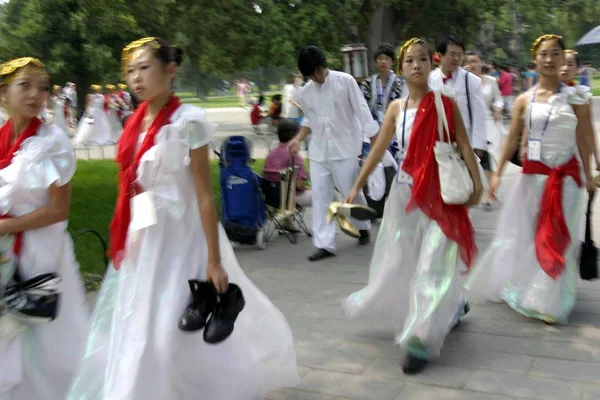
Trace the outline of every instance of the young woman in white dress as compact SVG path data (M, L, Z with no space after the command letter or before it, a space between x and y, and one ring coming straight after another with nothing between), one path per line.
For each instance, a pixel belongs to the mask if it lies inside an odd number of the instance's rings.
M18 263L17 272L20 280L28 280L40 274L55 273L61 278L58 316L53 321L23 326L24 331L10 336L0 336L0 400L64 400L77 365L82 356L89 326L83 285L74 253L72 240L67 230L71 191L70 181L76 171L76 162L71 144L64 130L52 124L44 124L37 118L49 94L49 77L44 65L37 59L21 58L4 63L0 68L1 74L0 92L5 100L10 118L0 129L0 216L0 235L14 234L13 260ZM0 326L6 321L10 314L4 314L0 319Z
M471 264L476 256L475 233L470 221L467 207L478 203L483 190L480 174L458 107L454 101L440 94L441 87L434 90L428 86L428 77L431 70L432 56L427 44L419 39L410 39L402 48L398 58L398 71L405 79L409 89L409 98L392 102L385 115L381 132L362 169L346 202L353 201L388 148L395 131L400 148L399 154L400 168L387 200L381 226L370 265L369 282L367 287L353 294L344 302L343 307L348 317L366 320L379 325L390 325L397 330L396 343L401 345L408 353L402 369L406 374L421 372L428 362L438 357L446 336L469 309L462 295L459 273ZM438 137L437 118L439 112L446 113L451 137L455 140L474 182L474 192L466 205L445 205L441 197L437 162L433 150Z
M53 124L61 128L69 135L69 131L65 115L65 106L66 98L62 94L62 89L59 85L54 85L54 91L52 100L53 106Z
M583 85L577 85L575 82L575 77L579 71L581 65L578 54L575 50L567 49L565 52L565 62L560 71L560 78L562 83L567 86L563 89L571 94L578 93L582 93L591 92L591 88ZM592 130L590 141L597 171L600 171L600 157L594 132Z
M111 136L111 141L117 143L121 135L122 131L122 125L120 117L119 117L121 105L120 106L121 101L115 93L116 87L111 84L106 84L105 87L106 92L104 96L105 101L104 106L104 110L107 117L110 128Z
M189 105L182 105L171 92L177 66L182 62L182 51L158 38L145 38L131 43L123 51L124 68L129 86L142 103L128 121L119 145L117 159L121 167L117 205L111 228L110 254L113 260L99 294L86 353L67 399L111 400L115 399L142 400L188 399L251 400L264 398L269 391L299 383L292 333L283 315L242 271L227 237L219 222L212 191L209 142L217 127L207 121L205 110ZM185 322L207 316L204 306L218 296L221 304L231 304L232 282L237 285L245 298L245 306L238 317L230 337L218 344L205 343L213 317L220 317L216 308L203 331L192 331ZM197 280L197 304L187 307L191 299L188 280Z
M110 143L116 143L117 138L114 137L107 115L104 110L104 96L100 93L102 89L100 85L91 85L90 90L92 91L87 95L86 102L86 111L84 116L80 121L76 130L75 137L75 142L80 143L104 145Z
M497 169L490 183L489 194L494 199L504 166L518 148L519 135L525 128L526 144L521 154L525 157L522 172L504 204L492 243L477 265L467 284L467 288L493 301L504 301L521 314L550 323L566 323L576 301L576 286L578 278L578 257L587 190L593 192L595 188L590 170L591 147L589 143L592 127L590 115L589 92L568 91L559 78L559 71L565 60L563 38L555 35L544 35L537 39L532 46L532 53L540 74L539 83L520 96L515 103L509 136L504 145Z
M493 166L497 165L502 144L505 138L502 123L502 113L504 102L499 90L498 81L493 77L483 73L483 60L480 53L473 51L466 52L466 63L470 72L479 77L482 81L482 87L486 102L486 120L488 148L488 152L492 162L489 163L492 168L485 171L487 182L491 179L493 171ZM490 209L491 201L487 198L482 203L486 209ZM488 197L486 192L483 197Z

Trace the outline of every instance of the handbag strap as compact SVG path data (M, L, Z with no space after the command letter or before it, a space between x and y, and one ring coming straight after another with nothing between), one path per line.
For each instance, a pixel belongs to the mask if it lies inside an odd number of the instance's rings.
M434 91L434 103L436 108L438 119L437 117L439 141L446 142L444 132L447 134L447 142L451 144L450 130L449 132L448 123L440 91Z
M591 225L592 215L592 209L593 201L595 194L596 193L590 193L588 201L587 209L586 214L585 240L586 243L591 243L593 242Z
M471 103L469 87L468 81L469 75L469 71L466 71L465 77L465 81L466 93L468 109L469 119L469 136L471 135L472 127L472 114Z

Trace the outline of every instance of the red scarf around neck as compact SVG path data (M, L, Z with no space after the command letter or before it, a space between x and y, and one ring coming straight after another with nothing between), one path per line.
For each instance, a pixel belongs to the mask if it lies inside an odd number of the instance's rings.
M445 235L451 240L458 244L460 257L469 269L476 256L478 250L475 241L475 232L470 220L467 207L460 205L448 205L443 202L441 194L438 167L434 152L435 143L439 140L437 121L437 112L434 101L434 92L428 92L419 104L417 113L414 120L407 155L402 165L402 169L413 178L412 195L406 207L407 213L418 207L427 217L436 221ZM444 107L448 122L448 126L452 128L450 134L452 141L455 137L453 114L453 105L450 99L442 95Z
M16 140L12 144L13 130L13 122L10 118L0 129L0 169L3 169L10 165L13 159L14 155L20 148L23 142L27 139L35 135L42 123L40 119L34 118L26 128L19 135ZM15 240L13 249L13 253L17 256L20 255L22 244L22 232L17 232L15 235ZM0 219L12 218L9 215L1 215Z
M136 153L137 144L148 105L147 102L142 103L126 123L121 137L118 144L118 150L116 160L120 167L118 182L119 191L114 215L110 227L110 242L109 255L112 259L114 267L118 270L123 259L128 229L131 218L130 199L137 190L135 186L136 174L139 163L144 153L154 146L154 140L161 127L170 123L170 119L181 103L177 97L172 96L153 121L141 145Z

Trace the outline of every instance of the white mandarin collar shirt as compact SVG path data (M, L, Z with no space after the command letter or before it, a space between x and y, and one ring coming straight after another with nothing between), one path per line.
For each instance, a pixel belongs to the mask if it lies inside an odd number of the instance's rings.
M467 96L465 82L465 76L468 72L460 66L453 74L451 78L447 80L445 84L442 82L445 77L440 68L433 70L429 77L429 86L434 88L437 87L443 87L442 93L455 98L460 110L462 118L464 122L466 130L470 138L471 144L474 149L487 150L486 102L482 86L481 79L474 74L470 73L468 75L469 93L471 101L471 110L472 120L470 122Z
M363 137L373 137L379 132L379 124L373 118L371 112L358 84L352 76L343 72L329 71L328 75L322 85L312 81L306 84L297 95L296 100L299 104L304 114L303 125L311 129L312 135L309 151L309 159L319 162L342 160L358 157L362 149Z

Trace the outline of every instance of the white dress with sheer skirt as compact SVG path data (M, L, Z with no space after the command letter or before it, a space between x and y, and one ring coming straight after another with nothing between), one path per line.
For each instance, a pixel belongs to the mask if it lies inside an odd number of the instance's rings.
M458 245L446 237L437 223L421 212L418 208L407 214L405 209L412 192L412 178L402 171L400 162L400 168L387 200L381 225L370 264L368 286L345 299L342 305L347 317L372 323L383 328L391 328L397 332L396 343L418 358L433 359L438 357L445 338L464 310L462 288L458 278L459 272L464 266L458 255ZM407 109L405 132L406 149L410 140L411 132L417 109ZM397 143L402 143L404 111L396 118ZM425 347L413 345L416 337Z
M171 117L172 123L161 128L155 139L155 145L143 155L138 171L138 182L144 190L153 190L158 223L136 232L129 231L124 262L118 272L111 266L100 291L86 353L68 397L72 400L140 400L191 399L249 400L262 399L272 390L295 385L299 382L292 332L283 315L243 272L223 229L219 224L219 235L222 264L231 281L242 289L247 304L236 321L233 334L221 344L211 345L203 342L203 332L183 332L177 327L178 320L191 299L188 279L206 280L207 244L197 200L188 150L207 145L216 127L206 121L204 110L184 104Z
M100 94L91 95L90 101L86 110L86 115L80 121L76 130L74 142L78 143L95 144L104 145L110 143L116 143L118 137L114 136L106 113L104 110L104 97Z
M116 143L120 137L123 128L122 123L119 117L118 107L115 103L120 100L116 95L110 95L109 99L111 103L105 113L107 117L109 125L111 129L111 141Z
M23 333L9 337L0 337L0 400L64 400L78 364L83 354L89 326L89 317L85 304L85 292L74 253L72 240L67 230L67 222L60 222L43 228L24 232L22 248L19 263L19 273L23 279L29 279L41 273L55 272L61 277L59 314L55 321L31 325ZM69 183L76 170L76 162L73 150L64 131L55 125L41 125L37 134L24 142L10 165L0 171L0 214L20 216L30 213L48 204L51 184L61 186Z
M57 126L64 130L67 135L71 134L70 133L64 112L65 102L66 102L66 98L62 96L53 96L53 123Z
M576 286L578 278L578 255L581 244L582 226L585 210L586 192L568 175L564 180L562 190L563 213L570 235L571 240L564 255L566 261L564 273L556 280L552 278L542 269L536 255L535 236L542 196L548 176L542 175L529 175L521 174L511 191L502 210L493 240L489 248L478 261L466 286L469 290L477 293L492 301L504 301L525 316L551 322L566 323L576 301ZM546 103L534 103L530 105L525 117L525 126L533 126L533 137L541 140L541 162L552 168L560 167L575 156L579 157L576 135L577 118L570 104L586 104L591 96L584 91L563 87L562 91L551 97ZM585 177L580 167L581 180L585 183ZM541 135L548 120L545 134Z

